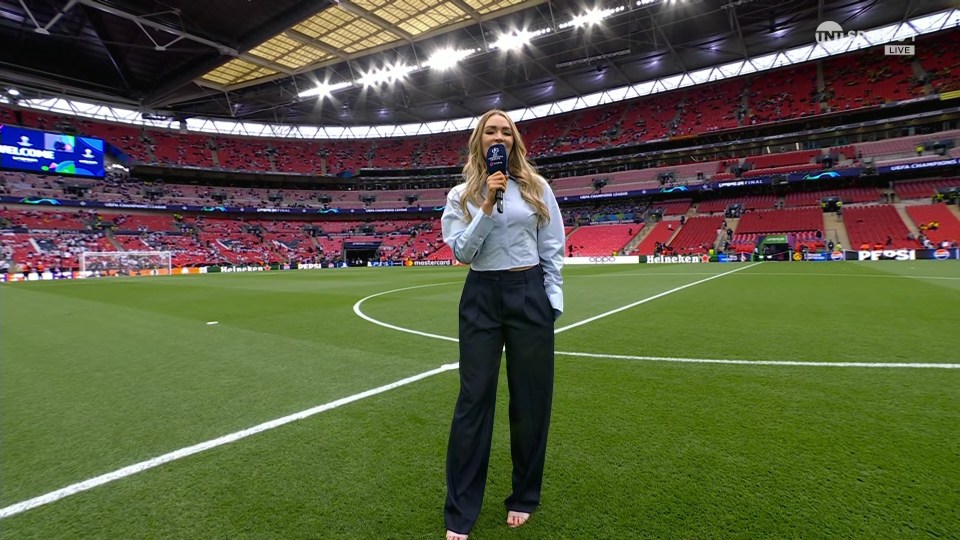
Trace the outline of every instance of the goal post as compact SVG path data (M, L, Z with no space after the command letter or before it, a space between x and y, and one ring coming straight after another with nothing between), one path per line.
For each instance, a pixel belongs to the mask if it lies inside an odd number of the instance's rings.
M172 257L170 251L126 251L124 252L82 252L80 258L80 266L81 272L88 272L101 275L172 275Z

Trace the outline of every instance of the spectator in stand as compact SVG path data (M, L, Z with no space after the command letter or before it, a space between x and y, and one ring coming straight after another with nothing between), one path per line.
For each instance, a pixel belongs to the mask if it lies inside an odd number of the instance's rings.
M513 458L512 493L506 500L508 527L522 526L539 505L552 401L554 370L554 323L563 311L562 268L565 237L561 212L550 186L526 160L526 148L514 122L504 111L492 110L482 116L469 139L467 164L463 167L463 183L450 190L442 217L443 238L459 261L471 265L461 297L459 322L460 350L460 392L454 413L447 453L447 495L444 514L448 540L465 539L479 515L485 487L492 435L501 353L505 345L510 396L511 451ZM498 172L488 176L484 157L494 143L506 146L508 175ZM497 190L503 191L504 213L494 213Z

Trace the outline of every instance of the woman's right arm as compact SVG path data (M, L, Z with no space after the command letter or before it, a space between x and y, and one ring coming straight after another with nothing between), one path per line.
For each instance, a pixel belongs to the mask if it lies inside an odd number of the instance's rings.
M489 214L489 209L483 208L472 216L472 220L468 223L460 203L461 189L453 188L448 194L446 203L441 219L443 239L446 244L450 246L456 259L462 263L469 264L473 261L480 249L486 237L493 228L494 220ZM486 200L484 206L488 206Z

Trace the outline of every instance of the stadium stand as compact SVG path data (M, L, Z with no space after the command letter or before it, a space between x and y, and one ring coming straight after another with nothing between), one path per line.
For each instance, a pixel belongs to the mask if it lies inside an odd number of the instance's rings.
M621 255L624 247L640 229L640 226L632 224L611 224L607 225L596 225L579 227L570 234L567 240L568 245L574 246L574 256L608 256L616 252Z
M915 81L910 65L911 59L884 55L882 50L874 48L852 54L831 58L824 61L825 95L827 104L832 111L848 110L871 106L879 106L889 101L903 100L922 95L922 86Z
M865 246L871 249L878 247L888 249L911 248L923 247L912 235L895 208L891 205L875 205L871 206L856 206L843 209L843 220L853 249Z
M695 216L688 219L669 243L670 248L678 254L705 253L711 248L718 237L720 228L725 219L719 216Z
M656 244L659 243L667 246L669 239L675 235L678 226L678 222L660 221L653 225L651 230L635 249L633 253L641 255L654 255Z
M907 181L903 181L894 183L894 191L899 199L903 200L914 199L930 199L936 192L937 188L950 188L960 185L960 179L945 179L941 180L925 179L927 180Z
M858 187L852 187L850 188L827 188L820 191L812 192L808 192L788 193L784 198L784 207L791 208L810 206L820 206L821 200L826 197L839 197L844 204L865 203L871 203L878 202L882 192L877 188L871 187L856 188Z
M932 205L916 205L906 206L905 209L922 234L932 242L929 246L936 248L953 246L960 241L960 221L944 204L936 204Z
M953 32L944 32L922 38L917 49L916 59L930 77L930 85L938 92L944 92L960 90L960 47L960 34Z
M819 111L812 101L812 97L816 90L816 77L817 69L815 63L810 63L776 70L752 77L748 80L749 110L747 123L752 125L763 123L787 120L819 114Z
M740 219L736 230L737 234L762 233L779 233L823 230L824 226L823 215L819 208L804 208L800 209L771 210L745 213Z

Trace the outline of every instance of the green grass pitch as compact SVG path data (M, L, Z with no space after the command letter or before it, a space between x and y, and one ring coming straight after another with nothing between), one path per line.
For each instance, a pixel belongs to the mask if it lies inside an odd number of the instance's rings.
M502 377L486 502L471 538L885 538L960 537L960 369L839 367L678 362L651 358L762 361L960 364L960 266L951 260L865 263L792 263L567 267L565 271L566 310L558 329L668 291L674 292L557 334L557 379L542 506L525 527L511 532L504 523L510 471L506 415L507 387ZM368 296L359 309L369 317L394 326L455 338L457 302L465 271L461 268L375 268L9 284L0 290L0 508L155 457L457 362L457 343L381 327L355 315L354 304ZM459 381L454 369L250 437L150 469L0 520L2 538L442 538L445 446Z

